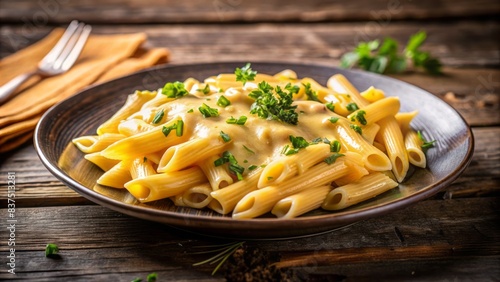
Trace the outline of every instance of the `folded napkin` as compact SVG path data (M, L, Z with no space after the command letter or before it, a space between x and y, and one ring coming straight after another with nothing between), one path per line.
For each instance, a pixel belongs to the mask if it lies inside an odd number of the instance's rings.
M24 83L16 92L16 96L0 107L0 153L14 149L32 138L34 129L42 114L53 105L90 85L110 80L157 64L168 62L169 52L166 48L153 48L147 49L142 46L148 37L142 33L135 34L107 35L91 35L88 40L80 56L73 67L67 72L61 75L42 79L37 76ZM56 29L40 41L12 55L0 60L0 85L4 84L17 75L33 70L37 64L50 50L63 34L64 30Z

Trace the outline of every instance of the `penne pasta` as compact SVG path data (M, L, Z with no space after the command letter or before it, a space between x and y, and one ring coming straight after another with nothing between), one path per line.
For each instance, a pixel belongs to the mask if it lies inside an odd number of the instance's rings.
M215 166L215 161L221 157L215 155L199 162L198 164L205 174L211 186L212 190L217 190L228 186L234 182L228 171L221 166Z
M383 173L378 172L374 172L353 183L348 184L335 188L328 193L322 205L322 208L328 210L340 210L369 199L398 186L399 184Z
M98 127L96 134L73 138L72 143L83 153L85 158L104 171L97 181L97 187L106 186L128 191L131 200L146 204L150 202L165 199L184 209L210 209L217 213L237 219L249 219L267 214L286 219L297 217L316 209L336 210L345 208L368 199L395 187L404 180L410 166L425 167L426 163L422 142L410 123L418 112L400 113L400 100L392 94L386 97L382 90L371 87L361 93L341 74L332 75L324 86L313 77L300 78L294 70L284 70L275 74L256 73L249 63L233 73L216 74L205 79L187 78L183 81L168 82L158 91L138 91L128 96L124 104L113 116Z
M426 166L426 157L422 149L423 142L418 135L416 131L412 130L408 130L404 138L405 147L408 153L409 162L413 165L418 167L425 168Z
M403 136L395 118L393 117L387 117L379 121L380 129L379 131L380 141L386 149L392 165L392 170L398 182L402 182L405 177L407 172L409 168L409 164L408 155L405 146Z
M84 136L73 139L72 141L82 152L87 153L92 153L99 152L106 148L110 145L126 137L122 134L110 133L105 133L101 135L91 136Z
M265 213L269 212L276 203L283 198L302 191L310 187L325 185L347 174L349 169L349 167L342 161L337 160L334 164L321 163L315 166L304 173L294 178L289 179L278 186L270 186L257 190L251 192L244 196L237 204L234 209L232 217L235 219L245 219L257 217Z
M152 99L157 95L156 91L136 91L135 93L128 96L126 101L124 105L109 119L98 127L97 132L98 135L101 135L105 133L118 133L118 126L120 122L139 110L143 104Z
M271 211L272 214L276 215L276 217L286 219L297 217L303 214L313 210L319 208L325 199L326 196L332 188L330 185L322 185L322 186L310 188L310 189L302 191L298 193L284 198L280 200L276 203Z
M192 167L188 169L174 172L156 174L141 178L134 179L125 183L124 186L132 195L142 202L149 202L174 196L182 193L194 185L205 183L207 180L200 168L196 167Z

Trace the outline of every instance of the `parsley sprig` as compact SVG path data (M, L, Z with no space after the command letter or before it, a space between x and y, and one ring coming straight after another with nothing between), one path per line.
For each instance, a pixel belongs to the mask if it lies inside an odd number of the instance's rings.
M218 166L222 165L226 163L229 163L229 171L235 175L239 181L243 180L243 176L242 175L244 171L244 167L240 166L237 161L233 154L228 151L224 151L226 152L223 152L222 157L214 161L214 166Z
M399 54L399 44L395 39L388 37L381 42L377 40L366 42L362 42L358 44L354 51L346 53L341 57L341 67L346 68L357 66L365 70L377 73L399 73L405 71L408 66L408 62L412 63L414 68L422 68L429 73L433 75L441 74L441 69L442 65L439 60L431 56L429 52L419 50L427 36L426 31L420 31L410 37L406 46L403 52Z
M240 81L244 84L243 85L248 81L252 81L254 80L257 73L257 72L252 70L251 68L251 64L249 63L247 63L244 67L235 69L236 81Z
M294 136L290 135L289 138L290 142L292 143L292 147L288 146L290 145L285 145L282 150L282 154L286 155L287 156L298 153L300 149L307 148L310 144L307 140L300 136Z
M166 83L162 89L161 93L169 98L179 98L184 96L188 94L188 92L185 88L184 83L177 81L175 82L170 82Z
M292 106L293 100L293 95L299 91L299 86L292 86L290 83L286 85L284 90L279 86L273 87L265 81L261 81L258 86L258 89L252 91L248 96L256 100L251 107L250 114L256 114L260 117L269 120L277 120L294 125L297 125L298 121L298 114L295 110L298 106Z
M436 140L428 141L424 138L421 132L422 131L417 131L417 134L419 138L423 143L421 146L422 149L425 150L429 149L430 148L434 147Z

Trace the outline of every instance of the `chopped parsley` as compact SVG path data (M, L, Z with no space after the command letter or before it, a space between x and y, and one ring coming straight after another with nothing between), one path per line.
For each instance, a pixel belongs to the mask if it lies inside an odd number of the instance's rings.
M232 155L229 151L225 151L222 156L222 157L214 161L214 166L218 166L222 165L226 163L229 163L229 171L235 175L236 175L238 180L242 180L243 178L242 173L243 175L244 169L244 168L238 164L237 160L236 159L233 154Z
M317 94L313 89L312 91L311 84L309 83L302 83L302 86L303 84L305 91L306 96L307 94L308 100L316 101L320 102L319 101Z
M295 154L299 152L299 150L307 147L311 144L302 137L298 136L297 137L290 135L289 138L292 144L292 148L288 145L284 146L282 153L283 154L288 156L289 155Z
M330 141L326 138L319 137L317 138L316 138L311 141L311 145L313 144L317 144L322 142L326 144L330 144Z
M352 124L350 124L350 128L357 132L357 133L362 134L362 130L360 126Z
M184 83L177 81L172 83L170 82L166 83L164 87L162 89L162 94L167 96L169 98L179 98L184 96L188 94L188 92L185 88Z
M293 94L298 92L298 87L294 87L289 84L286 85L285 90L282 90L280 86L276 86L275 90L274 88L263 80L258 86L258 89L252 91L248 96L256 100L251 107L250 114L256 114L260 117L269 120L277 120L294 125L298 124L298 114L295 110L298 106L292 106L293 100Z
M353 121L357 119L360 124L365 125L367 124L365 117L366 112L363 110L359 110L352 118L351 120Z
M250 165L248 168L249 171L252 171L258 168L258 166L254 165Z
M166 138L174 128L176 131L176 136L180 137L181 136L183 135L183 130L184 124L183 120L178 120L177 122L169 126L163 126L162 128L162 132Z
M339 119L338 117L332 117L328 120L332 123L336 123Z
M221 107L225 107L230 105L231 103L225 96L221 95L217 101L217 105Z
M219 113L217 109L209 107L207 104L203 103L202 106L201 106L198 108L200 112L203 116L204 118L211 117L215 117L219 116Z
M244 67L235 69L236 81L240 81L244 84L243 85L248 81L252 81L254 80L257 73L257 72L252 70L251 68L251 64L249 63L247 63Z
M330 151L332 152L336 152L336 153L340 151L341 147L341 143L338 141L336 140L330 143Z
M350 103L346 105L347 110L351 112L353 112L359 109L358 105L355 103Z
M156 282L158 277L157 273L153 273L155 272L148 274L146 280L147 278L147 282Z
M237 119L231 116L231 117L226 120L227 125L228 124L232 124L243 125L246 123L247 119L247 117L246 116L242 116Z
M422 149L425 150L430 149L428 148L434 147L434 142L435 144L436 140L428 141L424 138L421 132L422 131L417 131L417 134L420 140L422 140L423 144L421 146Z
M52 243L50 243L46 245L45 252L45 256L47 257L51 257L56 255L59 251L59 249L57 245Z
M162 109L156 113L154 117L152 122L153 124L157 124L160 123L164 116L164 110Z
M325 159L324 162L325 162L330 165L331 164L333 164L336 160L338 158L342 156L343 156L345 155L336 152L336 153L333 154Z
M208 84L207 83L203 89L200 89L200 88L195 91L197 91L203 93L205 95L209 94L210 92L210 88Z
M195 111L192 109L190 109L186 112L189 113L193 113Z
M244 149L248 152L252 154L254 154L256 153L247 147L248 146L243 145Z
M325 104L326 108L332 112L334 112L335 107L333 103L334 102L330 102Z
M227 143L227 142L231 141L231 140L230 136L222 131L221 130L220 135L223 140L223 141Z

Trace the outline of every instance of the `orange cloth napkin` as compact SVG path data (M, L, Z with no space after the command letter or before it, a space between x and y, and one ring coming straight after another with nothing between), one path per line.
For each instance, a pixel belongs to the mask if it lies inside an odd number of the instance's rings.
M147 39L146 35L142 33L134 34L108 35L91 35L88 40L80 56L73 67L66 73L48 78L34 77L17 89L16 96L0 107L0 152L5 152L14 149L32 138L34 129L42 114L53 105L62 100L73 95L80 90L95 83L99 83L109 80L158 64L167 62L169 57L169 51L164 48L145 49L142 45ZM56 29L40 41L12 55L0 60L0 85L4 84L17 75L33 70L37 64L50 50L62 35L64 30Z

